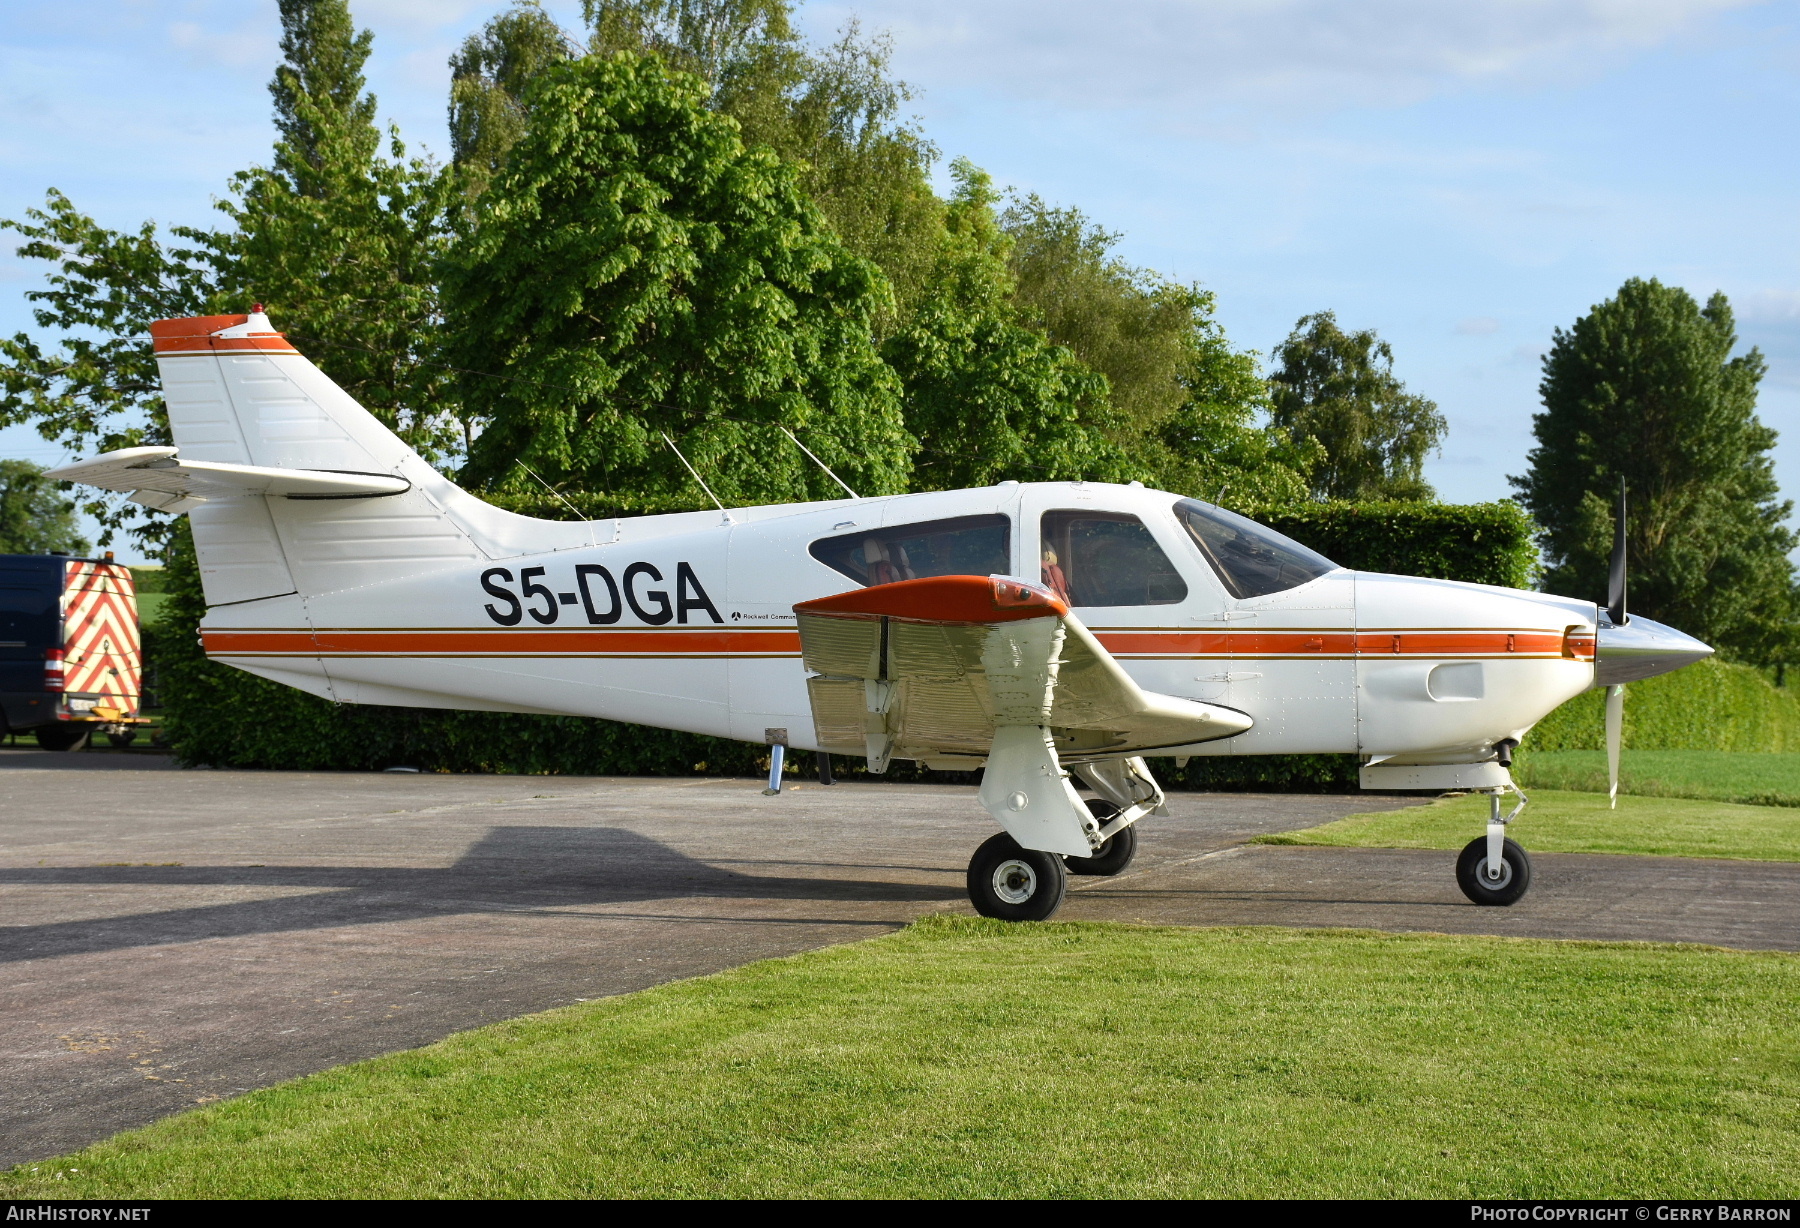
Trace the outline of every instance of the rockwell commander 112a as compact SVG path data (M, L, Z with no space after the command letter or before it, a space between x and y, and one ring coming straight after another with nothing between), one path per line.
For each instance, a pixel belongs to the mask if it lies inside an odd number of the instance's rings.
M339 702L589 716L774 745L864 757L875 774L901 759L940 769L985 768L978 798L1003 830L976 850L967 873L971 900L988 917L1042 920L1059 906L1069 874L1118 874L1133 858L1139 820L1165 810L1145 756L1357 753L1363 788L1488 791L1492 819L1458 859L1458 883L1476 903L1511 904L1530 883L1527 854L1504 834L1511 750L1538 719L1582 691L1677 669L1712 650L1675 630L1623 615L1622 568L1610 611L1589 601L1463 583L1351 571L1252 521L1207 503L1133 485L1007 482L976 489L583 522L542 521L489 506L439 474L288 343L259 309L253 314L165 320L151 327L175 446L125 449L56 469L52 476L124 493L149 508L189 515L207 604L200 637L210 658Z

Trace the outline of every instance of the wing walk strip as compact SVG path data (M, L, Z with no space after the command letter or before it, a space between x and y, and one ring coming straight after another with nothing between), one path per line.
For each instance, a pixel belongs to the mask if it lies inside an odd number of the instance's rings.
M673 659L799 657L800 639L796 629L703 628L602 629L400 628L384 629L207 629L201 633L207 655L238 657L664 657ZM1563 658L1564 635L1538 630L1400 628L1351 633L1338 629L1211 631L1096 630L1094 635L1117 659L1245 659L1512 658ZM1574 646L1574 655L1591 658L1592 650Z

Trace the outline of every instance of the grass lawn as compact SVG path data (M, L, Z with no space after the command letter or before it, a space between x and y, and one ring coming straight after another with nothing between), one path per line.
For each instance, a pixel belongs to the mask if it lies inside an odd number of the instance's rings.
M1088 1197L1093 1196L1792 1197L1800 1192L1800 1055L1791 1038L1800 1003L1800 956L1703 948L1268 929L1171 929L930 919L897 934L515 1020L219 1103L0 1178L0 1196L105 1198L758 1196L763 1197Z
M1606 794L1530 789L1531 803L1509 831L1528 851L1610 853L1785 861L1800 861L1800 810L1675 798L1620 795L1617 810L1609 810ZM1256 838L1256 843L1356 847L1459 849L1484 831L1490 804L1484 795L1444 799L1426 806L1354 816L1316 827Z
M1719 751L1640 751L1626 749L1621 760L1621 789L1634 795L1707 799L1761 805L1800 807L1800 753L1738 753ZM1608 786L1605 754L1601 751L1528 751L1517 756L1514 775L1528 791L1535 788L1605 792Z

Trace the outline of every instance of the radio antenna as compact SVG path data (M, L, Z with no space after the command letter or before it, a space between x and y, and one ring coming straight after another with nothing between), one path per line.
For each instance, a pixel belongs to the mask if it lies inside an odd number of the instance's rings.
M567 500L561 493L551 486L522 461L519 461L520 466L528 475L532 477L569 510L576 516L577 520L585 523L589 530L590 540L590 545L597 545L597 538L593 528L593 521L586 517Z
M658 432L694 479L722 513L723 523L733 523L731 516L722 503L687 459L666 432Z
M830 478L846 491L854 501L861 497L826 465L784 425L777 424L779 428L788 438Z

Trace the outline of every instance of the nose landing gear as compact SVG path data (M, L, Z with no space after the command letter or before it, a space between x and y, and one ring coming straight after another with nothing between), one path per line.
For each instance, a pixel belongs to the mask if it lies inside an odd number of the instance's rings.
M1498 874L1494 872L1495 863L1489 860L1488 839L1484 836L1471 841L1459 855L1456 870L1458 885L1466 896L1477 905L1508 906L1523 897L1530 885L1532 870L1528 854L1518 843L1509 838L1503 840L1502 854L1498 861Z
M1506 827L1527 805L1526 796L1513 785L1521 801L1509 814L1501 815L1501 789L1490 792L1490 816L1486 835L1477 838L1464 847L1458 858L1456 872L1459 887L1473 903L1486 906L1509 906L1524 896L1530 885L1532 869L1528 855L1521 845L1505 836Z

